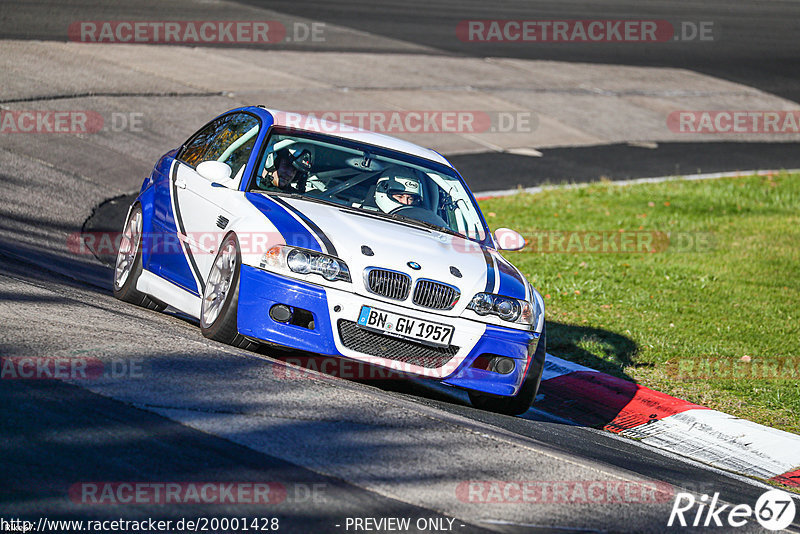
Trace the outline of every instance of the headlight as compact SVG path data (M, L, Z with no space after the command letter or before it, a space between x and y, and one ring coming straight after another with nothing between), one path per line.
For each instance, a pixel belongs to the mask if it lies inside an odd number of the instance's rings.
M287 262L289 269L296 273L307 274L311 272L311 260L308 254L301 250L295 249L290 252L287 257Z
M351 282L349 270L345 262L340 259L310 250L282 245L277 245L266 252L262 258L260 266L264 268L270 268L276 270L287 270L300 274L316 274L330 281L339 281Z
M467 307L479 315L484 316L490 314L496 315L505 321L522 324L533 325L535 320L532 304L526 301L503 296L489 293L477 293Z

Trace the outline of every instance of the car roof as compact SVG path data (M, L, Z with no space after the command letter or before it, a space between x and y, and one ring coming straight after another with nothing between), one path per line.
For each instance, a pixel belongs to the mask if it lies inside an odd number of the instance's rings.
M268 112L273 118L275 125L279 126L295 128L299 130L322 134L349 140L378 146L430 160L454 168L441 154L433 150L422 147L410 142L390 136L358 128L354 126L337 122L324 120L314 116L295 112L286 112L267 108L263 106L258 106L259 109ZM287 119L292 119L290 123Z

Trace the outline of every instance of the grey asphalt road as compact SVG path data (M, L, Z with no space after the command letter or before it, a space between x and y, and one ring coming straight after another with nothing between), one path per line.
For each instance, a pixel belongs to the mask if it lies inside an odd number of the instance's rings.
M800 103L800 43L795 22L800 18L800 3L790 1L736 2L718 0L663 2L644 2L633 0L610 0L587 2L582 0L485 2L476 0L405 1L387 0L377 3L367 0L295 2L288 0L240 0L247 5L262 6L298 16L304 16L424 46L440 52L479 57L503 57L559 61L683 68L730 80ZM663 143L654 150L615 145L547 150L541 159L500 153L482 153L454 157L452 161L458 168L469 169L474 190L495 190L569 181L592 181L600 178L617 179L759 169L798 169L800 146L796 143L750 143L726 142ZM595 20L622 19L665 20L677 28L682 23L711 22L715 37L711 42L615 43L573 43L465 42L456 38L456 26L463 20Z
M0 137L0 357L88 358L101 364L106 373L87 380L50 381L0 380L0 518L90 518L279 517L282 532L346 532L347 517L398 517L455 521L453 531L535 532L542 531L664 532L675 493L684 490L698 495L718 492L726 503L755 503L765 486L606 433L568 424L538 410L516 419L472 409L459 394L416 381L370 382L341 380L310 373L286 380L287 368L278 353L241 351L205 340L194 323L176 314L146 311L114 300L110 294L110 270L92 255L71 251L69 241L107 198L130 195L156 157L197 126L197 116L209 117L231 105L221 93L129 97L165 119L162 125L148 124L145 131L105 132L97 135ZM339 49L408 50L409 43L454 54L471 52L448 48L444 40L453 20L480 15L493 18L529 16L530 4L507 4L495 9L470 3L457 12L451 4L379 4L376 15L362 3L307 4L305 13L298 5L271 3L269 8L392 37L397 43L340 31ZM246 4L175 2L170 3L3 2L0 14L3 38L61 39L69 21L90 16L98 19L170 17L247 13ZM287 499L274 505L130 504L92 505L69 495L74 485L99 482L276 482L287 488ZM653 502L604 500L600 502L482 503L465 498L458 488L471 481L661 484ZM736 6L761 31L791 15L794 4L767 3L762 17ZM112 96L63 102L106 110L131 110L131 104ZM492 179L494 166L510 165L511 160L488 160L481 183L493 189L508 185ZM608 172L610 161L631 148L615 146L614 158L597 155L584 165ZM579 12L577 4L564 3L561 11L539 4L545 16ZM687 6L672 20L708 16ZM118 224L124 201L108 214L107 225ZM758 66L747 50L741 51L746 73ZM129 87L114 86L114 75L98 74L120 95ZM791 92L775 69L771 80L779 90ZM195 115L168 114L176 101ZM146 93L148 79L125 79ZM562 162L578 158L583 153L564 151ZM461 156L477 169L482 156ZM624 3L604 13L625 13ZM792 152L792 146L776 149L777 155ZM614 47L622 61L635 61ZM760 531L754 523L740 531ZM729 63L740 53L731 47ZM668 52L652 61L668 61ZM4 88L13 82L0 75ZM78 81L88 71L72 73ZM785 66L793 59L776 57ZM618 166L611 171L634 172Z
M800 102L800 41L797 37L796 21L800 15L800 4L790 1L728 2L724 0L645 2L633 0L606 0L591 2L580 0L508 0L500 2L484 2L477 0L460 0L418 1L384 0L380 2L361 0L295 2L288 0L239 0L244 4L265 7L285 13L319 20L425 46L438 51L481 57L507 57L561 61L674 67L690 69L755 87ZM711 22L715 39L709 41L671 41L660 43L578 43L463 42L456 37L456 27L461 20L601 20L618 19L665 20L678 27L681 22Z
M460 396L422 382L400 381L369 383L285 373L279 354L252 354L204 340L194 324L175 315L155 313L120 303L108 295L108 290L53 273L51 269L25 260L26 252L0 245L0 318L3 322L2 347L4 357L87 357L104 363L104 375L66 383L44 380L0 380L3 490L0 494L0 516L59 519L155 518L174 521L188 517L279 517L282 530L293 532L337 532L348 517L455 518L464 533L484 529L509 532L566 531L663 532L675 492L684 491L698 495L719 492L725 503L754 503L765 487L599 431L561 423L544 413L530 412L520 419L474 410ZM277 482L287 489L286 500L254 510L252 505L132 504L97 505L77 500L70 487L100 481L165 483L222 482ZM477 480L656 482L666 491L653 502L542 503L487 505L457 500L459 483ZM80 279L96 273L69 272Z
M3 487L0 491L0 508L3 518L24 518L37 523L41 517L53 521L76 519L85 520L127 519L134 522L150 518L177 523L182 518L235 518L258 525L276 518L282 532L334 532L346 517L381 516L409 518L413 522L432 517L444 522L448 519L436 511L398 501L363 489L336 478L317 473L280 459L180 425L160 416L59 381L15 381L0 388L0 425L4 438L0 446L2 453ZM204 483L268 485L276 493L254 504L248 501L208 505L192 503L168 506L153 501L132 506L83 500L81 485L102 482L145 481L150 483L196 485L201 488ZM482 528L464 524L459 532L487 532Z
M248 13L247 6L271 10L295 20L315 20L395 40L395 45L373 45L372 50L384 52L407 51L405 43L413 43L433 53L447 53L480 57L504 57L686 68L752 86L800 102L800 41L797 37L796 21L800 16L800 4L789 0L775 0L733 3L723 0L644 2L633 0L605 0L594 2L582 0L506 0L499 2L467 0L408 1L392 0L293 1L289 0L238 0L234 2L196 2L181 0L167 3L148 0L129 2L98 1L89 3L77 0L30 2L23 0L6 0L0 7L0 39L41 39L66 40L69 23L79 20L215 20L233 20ZM456 29L459 22L472 19L555 20L583 19L588 20L628 19L665 20L678 27L681 22L708 22L712 24L712 41L673 41L654 43L573 43L465 42L458 39ZM315 44L322 51L370 50L361 33ZM279 47L301 49L306 44L282 43Z
M102 1L88 3L74 0L33 2L8 0L0 4L0 39L51 40L66 41L70 24L82 20L242 20L269 17L287 24L319 22L330 25L325 42L282 42L264 46L277 50L316 50L322 52L359 52L441 54L460 56L518 58L556 61L681 68L740 83L800 103L800 45L795 22L800 15L800 4L792 1L728 2L722 0L686 1L664 3L627 0L586 1L506 1L502 2L454 1L418 2L350 0L338 1L239 0L235 2L199 2L184 0L166 3L149 0L125 3ZM556 182L655 176L686 173L798 168L798 142L739 142L710 138L701 142L663 143L649 151L612 144L579 149L547 150L541 158L531 158L493 151L464 155L454 161L469 164L468 178L481 189L493 190L518 186L529 187L545 181ZM462 42L456 36L458 22L473 19L624 19L665 20L677 28L682 23L711 23L714 39L649 43L488 43ZM515 170L513 179L503 180L509 173L498 173L497 167Z
M185 482L217 479L275 481L294 489L316 479L328 489L321 506L299 499L273 507L287 531L336 531L347 517L443 517L462 522L468 528L502 531L563 530L663 532L675 493L684 490L700 495L718 492L726 503L754 503L764 486L596 430L570 425L537 410L515 419L472 409L460 395L417 382L363 383L315 376L289 381L278 354L240 351L204 340L194 323L174 314L152 312L121 303L110 297L110 270L89 253L78 253L68 244L102 200L138 186L139 178L129 172L165 141L148 131L128 138L130 164L108 165L112 134L68 138L37 136L5 142L0 152L3 185L0 195L0 324L2 357L86 357L103 362L105 369L137 363L141 372L71 381L69 385L0 380L2 404L3 487L0 516L34 518L185 517L201 513L220 517L232 513L261 514L241 507L193 506L187 504L94 506L70 500L68 488L89 481ZM667 488L655 502L539 503L477 503L459 498L459 484L484 481L593 482L656 481ZM125 204L117 201L116 217L117 226ZM242 465L234 467L231 458L242 459Z

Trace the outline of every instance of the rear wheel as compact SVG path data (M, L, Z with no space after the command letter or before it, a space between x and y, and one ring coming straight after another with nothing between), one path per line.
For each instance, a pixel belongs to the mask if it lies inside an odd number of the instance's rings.
M135 288L142 271L142 254L143 220L141 206L137 203L130 211L124 227L116 260L114 274L113 294L118 299L150 309L162 312L167 306Z
M222 243L210 271L203 295L201 310L201 331L205 337L228 344L251 350L259 346L238 333L237 321L238 297L239 293L239 277L241 265L241 257L238 241L234 234L229 234Z
M510 397L498 397L470 391L469 395L472 405L479 409L511 415L519 415L525 413L531 406L537 394L541 379L546 352L546 330L543 328L534 356L520 390L516 396Z

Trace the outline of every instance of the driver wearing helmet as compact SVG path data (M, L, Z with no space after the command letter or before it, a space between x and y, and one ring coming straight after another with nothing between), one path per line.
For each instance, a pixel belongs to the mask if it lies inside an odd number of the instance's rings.
M390 213L404 207L417 207L422 205L422 185L419 179L400 169L392 169L377 181L375 193L375 203L385 213Z
M305 193L306 182L313 164L313 154L309 146L301 144L296 144L276 151L271 165L265 166L258 181L258 186L267 189L276 188L281 191Z

